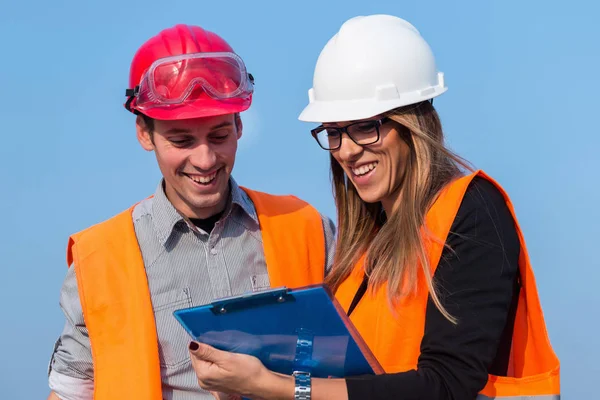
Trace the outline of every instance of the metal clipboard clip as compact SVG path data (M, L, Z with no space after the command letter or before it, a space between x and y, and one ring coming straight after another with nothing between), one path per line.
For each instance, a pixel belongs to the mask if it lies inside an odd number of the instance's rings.
M211 303L211 310L213 314L218 315L226 314L241 310L273 304L291 302L295 301L295 297L289 292L288 288L284 287L280 287L259 292L255 292L233 297L223 298Z

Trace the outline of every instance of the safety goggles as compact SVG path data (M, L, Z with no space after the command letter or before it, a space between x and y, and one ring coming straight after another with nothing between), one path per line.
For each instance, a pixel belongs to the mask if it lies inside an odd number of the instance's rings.
M129 98L126 105L131 110L131 102L135 99L134 108L141 110L158 107L183 104L185 102L194 101L205 95L217 100L223 100L239 98L245 98L251 95L254 89L254 80L251 74L247 73L246 68L241 58L232 52L214 52L210 53L196 53L173 56L159 59L155 61L144 75L139 85L132 89L127 89L126 94Z

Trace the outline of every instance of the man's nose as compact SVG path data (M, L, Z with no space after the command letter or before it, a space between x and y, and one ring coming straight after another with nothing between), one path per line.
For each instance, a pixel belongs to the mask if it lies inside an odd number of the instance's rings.
M205 171L209 171L213 169L216 163L216 154L209 144L201 144L193 149L192 153L189 158L190 163L195 167L200 170Z

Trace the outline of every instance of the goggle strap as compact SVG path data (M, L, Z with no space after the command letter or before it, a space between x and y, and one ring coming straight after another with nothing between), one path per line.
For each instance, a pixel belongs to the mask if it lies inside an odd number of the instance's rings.
M136 109L132 109L131 104L133 100L139 93L139 86L134 87L136 88L130 89L131 88L126 89L125 95L129 97L128 98L125 105L126 109L135 114L139 114Z
M130 97L134 97L138 95L139 93L139 85L134 88L130 88L126 89L125 94L126 96Z

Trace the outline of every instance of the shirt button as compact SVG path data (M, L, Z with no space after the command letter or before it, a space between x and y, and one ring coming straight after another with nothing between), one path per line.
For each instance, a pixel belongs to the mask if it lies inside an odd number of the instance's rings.
M212 255L216 255L217 254L217 250L213 247L214 248L211 248L210 252Z

